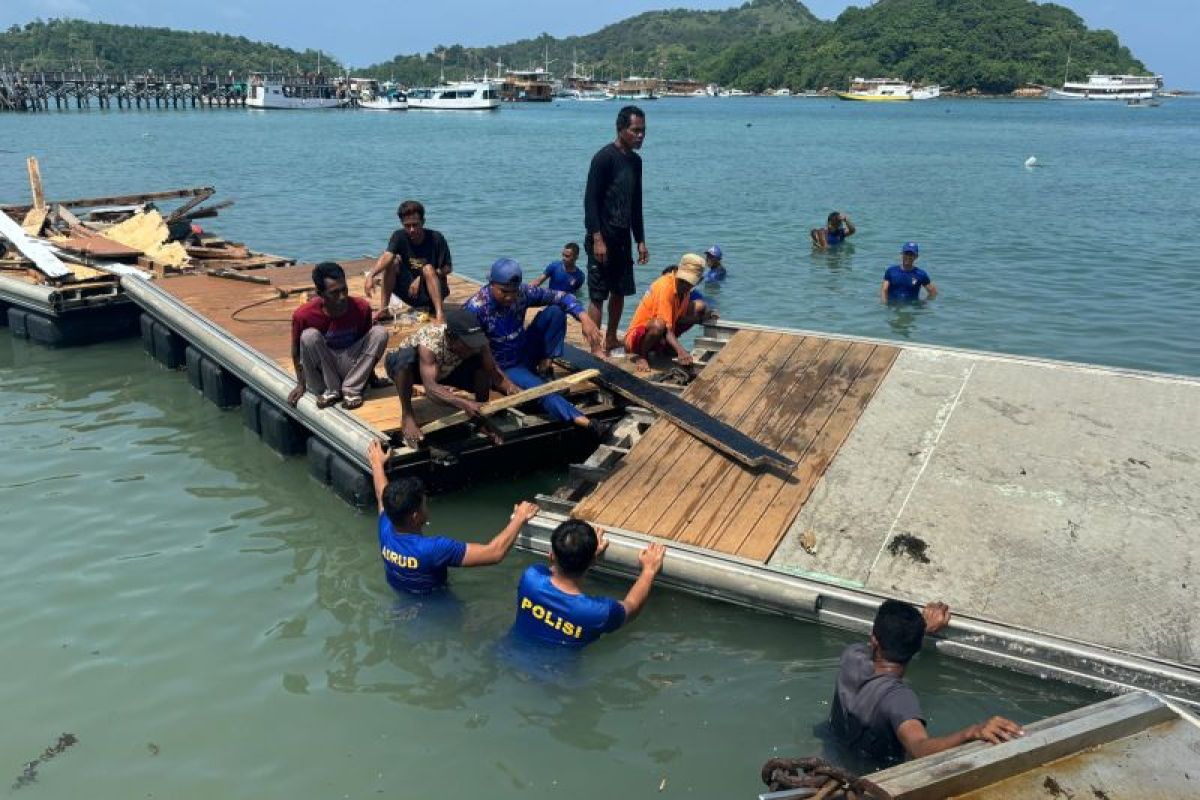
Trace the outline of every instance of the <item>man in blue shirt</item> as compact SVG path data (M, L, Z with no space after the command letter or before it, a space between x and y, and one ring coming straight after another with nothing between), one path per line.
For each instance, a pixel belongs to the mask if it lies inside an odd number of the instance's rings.
M856 233L856 228L845 214L839 211L832 211L827 218L827 223L825 227L812 229L810 235L814 247L823 250L844 243L848 238Z
M663 544L651 543L640 553L641 573L622 601L583 593L582 582L586 572L607 547L607 539L586 522L572 519L561 523L551 535L551 565L532 565L525 570L519 583L514 631L522 639L573 648L581 648L633 620L643 609L655 578L662 568L665 551Z
M447 585L448 567L474 567L498 564L506 557L522 527L540 511L536 504L524 501L517 504L507 526L486 544L466 543L451 538L426 536L421 531L430 519L424 483L419 479L411 477L388 482L385 471L386 455L379 441L373 439L367 449L379 511L378 530L380 550L388 582L396 590L416 594L425 594Z
M539 287L548 279L550 289L576 295L583 284L585 277L584 271L577 269L577 262L580 251L579 245L573 241L564 246L561 255L561 260L549 263L542 274L530 284L533 288Z
M727 275L727 269L722 263L723 253L719 244L715 244L705 251L705 268L704 281L707 283L723 281Z
M578 300L572 294L522 284L522 271L519 263L510 258L501 258L491 266L488 283L466 302L465 308L475 314L488 338L495 362L511 382L524 390L545 384L541 375L548 374L551 359L562 354L566 331L566 316L571 316L580 322L583 334L592 348L599 348L601 341L599 329L587 315ZM551 394L541 399L542 406L552 417L587 428L600 439L608 428L590 420L577 408L559 394ZM528 307L543 307L526 328L525 322Z
M919 251L917 242L909 241L902 246L902 261L900 265L890 265L885 272L881 288L881 302L886 303L911 302L919 299L921 286L926 287L926 300L933 300L937 295L937 289L926 272L915 266Z

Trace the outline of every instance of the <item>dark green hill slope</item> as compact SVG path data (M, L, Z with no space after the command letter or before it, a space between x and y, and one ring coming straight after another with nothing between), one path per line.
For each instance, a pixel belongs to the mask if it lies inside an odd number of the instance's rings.
M713 54L739 43L749 44L762 38L800 31L823 24L798 0L753 0L736 8L720 11L671 10L646 12L589 34L558 39L547 34L506 45L482 48L442 47L447 77L481 74L485 67L494 73L498 62L502 61L506 68L542 66L549 57L552 73L567 74L576 58L582 68L600 78L615 78L631 74L678 77L699 76ZM360 71L380 78L392 78L409 84L430 82L438 77L441 61L436 53L402 56Z
M182 71L199 71L203 69L232 70L243 76L248 71L274 69L291 72L317 71L318 53L311 50L303 52L229 35L67 20L53 20L12 27L0 34L0 58L22 69L66 70L80 65L89 70L97 68L121 72L141 72L150 68L159 72ZM328 74L341 71L340 64L322 56L322 70Z
M1026 0L880 0L870 8L849 8L832 24L749 44L734 45L705 67L714 80L753 89L785 85L794 88L845 87L849 77L891 76L940 84L955 89L1003 93L1027 83L1055 85L1063 81L1069 51L1071 78L1081 78L1088 72L1145 72L1145 68L1110 30L1088 30L1079 16L1069 9L1049 3L1040 4Z

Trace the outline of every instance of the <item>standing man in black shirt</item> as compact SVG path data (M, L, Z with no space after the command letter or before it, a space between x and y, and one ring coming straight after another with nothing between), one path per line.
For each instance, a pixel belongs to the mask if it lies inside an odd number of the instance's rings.
M383 274L383 289L380 301L380 311L388 308L393 293L404 302L417 309L431 311L439 324L444 320L442 301L449 293L447 277L452 270L451 255L445 238L440 232L424 227L425 208L419 201L407 200L400 204L397 214L403 226L392 233L386 249L366 276L365 295L371 296L377 276Z
M584 247L588 257L587 278L589 298L588 315L599 328L603 315L603 304L607 299L609 316L603 347L604 355L618 346L617 330L623 310L624 298L635 293L632 250L630 234L637 245L638 264L648 264L649 255L645 242L642 208L642 161L635 151L641 148L646 134L645 113L636 106L625 106L616 115L616 140L597 151L591 162L584 199L586 235Z

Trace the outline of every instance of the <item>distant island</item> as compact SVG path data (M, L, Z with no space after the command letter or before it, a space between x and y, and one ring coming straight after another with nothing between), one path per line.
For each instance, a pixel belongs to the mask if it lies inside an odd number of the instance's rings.
M554 75L586 74L600 81L638 75L718 84L753 92L776 88L805 91L844 87L851 76L884 76L935 84L962 93L1006 94L1028 85L1059 85L1066 79L1081 80L1090 72L1145 73L1147 68L1108 30L1089 30L1076 13L1060 5L1019 0L879 0L867 8L850 7L834 21L820 21L799 0L752 0L739 7L720 11L665 10L643 13L586 35L558 38L546 35L494 47L469 48L456 45L421 54L399 55L388 61L352 70L355 74L412 85L434 83L442 73L453 79L549 64ZM0 64L27 70L85 69L118 72L235 72L266 71L343 73L345 64L315 50L298 51L231 35L53 19L11 27L0 35Z

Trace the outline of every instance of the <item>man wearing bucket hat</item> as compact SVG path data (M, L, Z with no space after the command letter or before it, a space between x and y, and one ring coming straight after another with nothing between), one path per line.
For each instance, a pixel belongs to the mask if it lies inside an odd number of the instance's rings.
M598 326L585 314L582 304L570 293L523 284L521 264L510 258L502 258L494 262L489 271L489 282L466 302L465 309L475 316L487 337L497 365L506 378L521 389L531 389L546 382L541 376L547 372L551 359L562 355L568 315L579 321L583 335L593 349L601 347L601 336ZM542 406L552 417L587 428L601 439L608 427L591 420L561 395L551 394L541 399ZM543 307L527 327L524 320L529 307Z
M417 448L423 437L415 418L412 404L413 388L418 383L422 384L426 396L459 409L474 417L479 416L479 405L487 401L493 385L508 395L520 390L497 367L486 336L475 315L460 307L448 306L445 310L446 323L426 325L400 342L385 358L385 369L394 382L402 410L402 435L407 446ZM474 400L460 397L452 389L461 389L473 393Z
M687 367L692 361L690 354L676 338L691 324L681 324L686 320L702 321L714 315L702 301L691 297L694 287L702 281L706 261L700 256L690 252L684 255L676 268L667 270L651 286L640 302L624 340L625 348L639 371L648 370L646 356L654 352L669 354L674 353L677 363Z
M901 265L890 265L885 272L880 293L882 303L895 303L912 302L920 299L920 290L922 286L926 288L926 300L933 300L937 295L937 289L926 272L915 265L919 252L918 244L914 241L908 241L901 248Z

